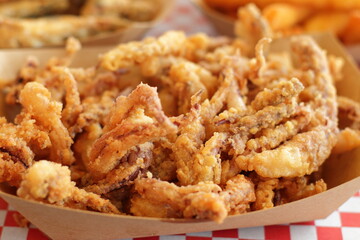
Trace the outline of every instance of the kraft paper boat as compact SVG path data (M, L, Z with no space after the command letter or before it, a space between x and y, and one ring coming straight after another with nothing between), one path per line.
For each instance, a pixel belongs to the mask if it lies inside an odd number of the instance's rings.
M128 216L117 216L59 207L22 199L14 195L14 190L9 188L4 184L0 186L0 196L42 231L53 239L95 239L93 240L127 238L195 232L248 227L306 221L325 218L335 210L356 192L360 189L360 148L351 152L335 157L331 157L326 162L323 169L323 176L329 187L327 191L307 198L269 209L228 217L221 225L212 221L181 219L164 219ZM345 58L345 66L342 79L337 87L339 94L360 101L360 74L354 61L347 55L343 48L333 36L326 34L313 36L322 48L326 49L330 53ZM26 56L31 55L37 56L43 61L50 57L63 54L63 50L57 49L25 50L24 51L14 50L0 51L0 79L10 79L15 76L16 72L21 66ZM84 48L77 56L75 63L79 66L89 66L96 61L99 53L103 53L108 47ZM271 51L288 51L289 39L278 39L271 45Z

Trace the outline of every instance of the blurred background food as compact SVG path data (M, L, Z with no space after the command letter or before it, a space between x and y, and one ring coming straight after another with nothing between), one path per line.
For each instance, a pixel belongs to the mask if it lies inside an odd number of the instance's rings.
M207 5L205 7L207 7L223 15L223 19L219 21L224 21L231 24L237 17L237 9L251 2L257 5L261 10L263 15L268 21L273 30L281 35L285 35L309 32L331 32L335 34L346 44L355 44L360 43L360 0L251 0L193 0L194 2Z
M101 35L122 31L136 24L145 24L154 21L163 11L169 0L0 0L0 33L2 37L0 43L0 48L37 47L63 45L68 37L72 36L82 40Z

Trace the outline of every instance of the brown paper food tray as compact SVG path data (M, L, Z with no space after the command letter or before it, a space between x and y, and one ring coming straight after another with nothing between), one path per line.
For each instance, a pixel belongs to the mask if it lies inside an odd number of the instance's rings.
M210 21L214 26L220 35L233 36L234 36L234 27L235 23L234 19L211 8L205 3L204 4L204 0L191 0L194 4ZM356 61L360 63L360 44L354 44L346 46L346 48L350 54Z
M27 218L36 226L50 237L54 239L114 239L147 236L173 234L236 228L307 221L326 217L360 189L360 149L343 155L338 158L329 158L324 167L324 178L329 184L330 189L320 194L270 209L253 212L241 215L231 216L225 219L224 223L220 224L211 221L175 219L163 219L127 216L118 216L64 208L21 199L13 195L13 191L2 184L0 194L8 203ZM360 101L360 74L352 59L348 57L344 50L334 37L330 35L313 36L322 47L332 54L343 57L346 62L344 72L344 78L337 87L340 94ZM0 78L7 79L14 76L17 70L22 64L27 55L31 54L39 57L43 60L51 56L64 54L60 49L43 50L29 51L0 51ZM75 64L87 66L96 61L98 53L102 53L107 48L89 48L79 52ZM275 40L272 46L272 51L285 50L289 43L288 39Z
M114 45L119 43L126 42L133 40L138 40L142 38L145 34L147 32L157 24L164 19L167 14L171 11L176 0L159 0L161 6L161 10L157 16L152 21L144 22L130 22L129 20L129 25L125 27L114 32L103 33L95 36L90 37L81 41L83 46L91 46L110 45ZM44 46L47 47L59 47L63 45L52 45L50 46Z
M92 37L82 41L83 46L91 46L110 45L114 45L119 43L126 42L133 40L138 40L142 38L147 31L148 31L162 20L164 19L166 15L170 12L176 0L159 0L162 10L157 16L154 20L147 22L136 22L132 23L126 28L113 33L107 33L97 36Z

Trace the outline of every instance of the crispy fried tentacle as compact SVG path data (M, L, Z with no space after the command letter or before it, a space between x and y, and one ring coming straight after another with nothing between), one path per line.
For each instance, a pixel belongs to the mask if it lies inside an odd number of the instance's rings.
M123 157L119 166L107 173L105 177L91 185L85 187L85 190L91 192L98 194L105 194L109 192L120 188L128 184L137 177L148 168L151 162L152 156L153 144L149 143L145 143L131 149L129 154Z
M220 151L226 141L228 137L228 133L215 133L205 144L202 149L198 152L194 158L194 162L191 167L193 173L191 177L193 181L190 184L194 184L205 181L211 181L219 185L221 178L221 164Z
M76 121L83 109L83 108L80 101L80 97L77 85L77 83L74 77L68 68L63 68L57 67L59 68L55 68L55 72L59 74L61 79L64 84L66 93L65 97L65 101L66 103L64 108L62 111L62 121L66 127L70 130L70 129L76 122ZM72 137L74 134L74 132L71 132Z
M49 132L49 136L52 144L50 156L50 160L67 165L71 165L75 161L71 147L73 141L64 125L61 121L61 116L62 104L52 100L50 92L41 84L35 82L31 82L26 84L20 95L20 102L24 108L24 111L32 117L40 125Z
M117 101L110 114L109 120L107 124L104 128L104 133L100 138L95 141L91 150L88 169L95 178L100 178L117 166L121 158L133 147L168 135L175 134L177 130L176 126L167 118L161 108L161 104L155 89L141 83L128 97L120 96ZM135 110L131 106L139 106Z
M177 176L179 181L181 185L189 185L194 181L193 177L193 173L194 169L192 169L193 164L194 160L194 156L199 150L202 144L202 142L205 136L205 129L201 122L200 114L201 108L199 104L195 104L188 115L185 123L183 127L180 128L180 134L177 138L172 148L175 161L176 161L177 171Z

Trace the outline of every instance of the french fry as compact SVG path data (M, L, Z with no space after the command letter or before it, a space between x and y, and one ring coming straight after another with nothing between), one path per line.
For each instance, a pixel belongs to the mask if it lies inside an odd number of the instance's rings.
M349 21L349 15L345 12L323 12L325 13L320 13L315 15L309 19L305 22L304 27L305 31L310 32L321 32L325 31L330 32L337 34L341 33L348 23Z
M312 11L311 9L304 7L298 7L294 5L282 3L275 3L267 6L263 9L263 15L268 21L273 30L282 30L287 28L291 28L295 25L302 21L310 15Z
M340 38L345 42L343 43L350 44L359 43L360 41L360 10L356 10L358 11L352 11L354 12L350 15L348 23L343 32L340 34Z
M346 10L352 10L356 8L360 8L360 0L205 0L208 5L215 8L220 9L228 9L237 8L241 6L245 5L249 3L255 3L258 7L263 8L273 3L277 3L292 4L299 6L308 7L319 10L319 9L323 10L326 9L331 10L329 9Z

